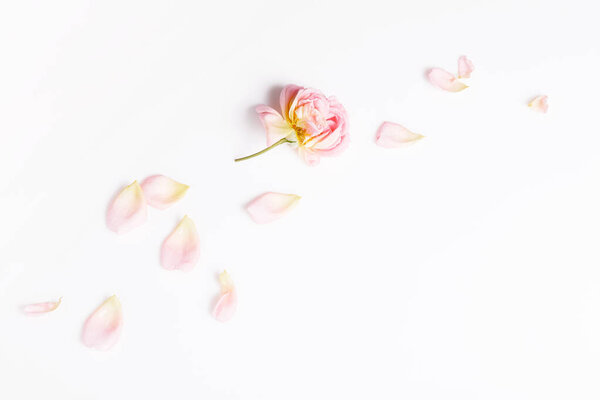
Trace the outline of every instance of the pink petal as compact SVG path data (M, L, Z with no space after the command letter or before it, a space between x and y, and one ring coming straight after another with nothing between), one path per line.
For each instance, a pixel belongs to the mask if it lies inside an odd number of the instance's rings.
M237 293L230 277L226 270L218 276L221 284L221 295L218 300L213 311L213 315L219 322L226 322L232 318L237 308Z
M317 153L312 151L309 149L302 147L300 147L298 151L301 157L306 163L307 165L311 166L315 166L319 164L320 162L320 157Z
M428 73L428 78L432 84L444 90L452 92L457 92L469 87L460 81L450 73L442 69L438 68L432 68Z
M259 196L250 202L246 207L246 209L252 219L257 223L262 224L271 222L283 216L287 212L295 206L301 197L293 194L286 194L280 193L268 192Z
M376 141L377 145L387 148L392 148L403 147L414 143L425 136L412 132L401 125L391 122L384 122L379 128L376 134Z
M82 341L87 347L94 348L98 350L109 350L117 341L121 332L123 322L121 305L115 294L104 301L88 318L84 325L82 335Z
M54 301L38 303L31 304L25 305L22 309L24 313L28 315L32 315L41 314L53 311L61 304L62 296L58 301Z
M470 60L465 56L464 55L458 58L458 78L470 78L471 73L475 70L474 65L471 60Z
M295 139L295 132L291 125L278 113L270 107L262 105L255 108L267 133L267 147L286 137L291 136Z
M535 111L543 113L546 113L548 109L548 96L544 95L541 95L536 97L527 105Z
M162 175L155 175L148 177L140 184L148 204L153 207L160 209L165 209L183 197L189 188L189 186L178 182L172 179Z
M235 291L233 291L226 293L222 294L218 300L213 311L213 315L218 321L223 322L230 320L233 316L237 307L237 295Z
M165 269L174 270L172 269L188 270L192 269L198 261L200 253L198 232L192 219L186 215L179 223L173 231L165 240L162 245L161 252L161 264Z
M280 104L282 115L287 121L292 121L293 110L291 107L292 102L294 101L299 91L303 89L301 86L293 85L288 85L284 87L280 95Z
M109 206L106 218L106 222L109 229L120 234L127 232L145 222L147 217L147 210L146 201L141 187L136 180L133 183L123 189L113 200Z

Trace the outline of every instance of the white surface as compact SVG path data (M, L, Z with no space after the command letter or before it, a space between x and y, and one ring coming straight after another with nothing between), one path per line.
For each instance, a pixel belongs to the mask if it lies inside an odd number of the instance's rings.
M598 399L600 395L600 219L598 99L600 62L598 12L593 1L502 1L336 2L275 0L246 2L6 1L0 7L0 227L0 398L5 399L500 399ZM352 144L344 154L307 168L290 149L281 148L252 161L234 164L232 159L262 148L265 134L252 108L261 102L274 105L280 86L291 83L315 87L339 98L350 114ZM148 224L119 238L103 225L106 206L120 186L158 172L192 185L185 199L167 211L150 210ZM202 239L202 262L189 274L165 271L158 264L159 244L185 212L196 220ZM115 293L122 299L125 328L118 346L106 354L89 350L80 343L81 323L106 296ZM263 227L253 224L241 207L267 189L303 195L300 205L287 218ZM456 94L439 91L423 79L427 67L438 66L454 72L460 54L467 54L477 66L467 90ZM217 274L226 266L239 288L240 308L231 323L219 324L208 313L218 290ZM408 150L386 150L373 145L375 130L384 119L398 122L428 137ZM58 311L36 319L20 315L19 305L61 297L65 297ZM525 106L537 94L549 94L550 113L540 116Z

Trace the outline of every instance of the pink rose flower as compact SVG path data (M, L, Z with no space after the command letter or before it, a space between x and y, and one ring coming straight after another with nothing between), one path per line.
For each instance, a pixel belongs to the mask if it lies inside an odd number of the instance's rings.
M349 141L348 128L348 118L344 107L333 97L327 97L317 90L288 84L282 91L280 97L281 114L274 109L265 105L258 106L256 110L265 128L267 135L267 148L257 153L235 160L239 161L253 157L284 143L293 143L297 144L300 156L310 165L317 165L321 156L331 156L337 154L347 147Z

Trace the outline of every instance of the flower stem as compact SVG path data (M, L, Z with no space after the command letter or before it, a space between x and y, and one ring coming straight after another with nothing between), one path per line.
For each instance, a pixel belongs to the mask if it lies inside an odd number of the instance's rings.
M237 162L249 159L255 157L264 153L279 145L287 142L288 143L293 143L295 142L289 140L286 138L282 138L282 139L262 150L253 154L243 157L235 159L234 161Z

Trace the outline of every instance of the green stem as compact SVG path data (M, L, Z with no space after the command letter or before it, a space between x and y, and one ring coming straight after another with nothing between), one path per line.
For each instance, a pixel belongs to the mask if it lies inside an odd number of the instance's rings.
M288 138L283 138L275 143L260 151L251 155L235 159L234 161L237 162L249 159L255 157L264 153L279 145L287 142L288 143L294 143L294 142L287 139Z

